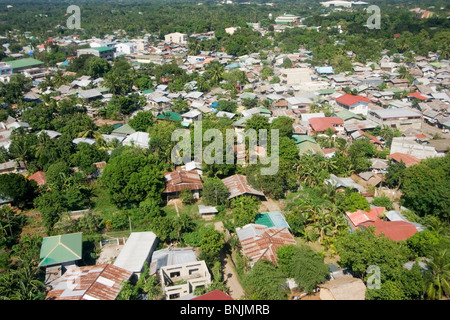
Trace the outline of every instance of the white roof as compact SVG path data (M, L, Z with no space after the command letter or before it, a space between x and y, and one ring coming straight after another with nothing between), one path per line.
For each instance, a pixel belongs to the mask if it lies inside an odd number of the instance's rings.
M157 244L157 239L156 235L152 232L133 232L128 239L123 247L114 263L114 265L122 268L132 272L140 273L142 270L145 262L150 260L153 252Z
M132 146L130 145L138 146L142 148L148 148L150 139L148 133L144 132L135 132L126 137L123 141L123 145L125 145Z

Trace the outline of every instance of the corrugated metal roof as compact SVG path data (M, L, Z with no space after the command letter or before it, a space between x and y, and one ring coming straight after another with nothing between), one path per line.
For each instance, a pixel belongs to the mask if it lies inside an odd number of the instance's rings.
M191 190L202 190L203 186L201 179L197 171L193 170L191 171L178 171L170 172L165 174L166 188L162 193L167 193L178 192L185 188L189 188Z
M153 232L147 231L149 232L133 232L128 239L119 254L114 263L114 265L122 268L132 272L140 273L142 270L145 262L149 261L158 240L156 236Z
M247 194L259 196L264 196L264 194L260 191L256 190L249 185L245 176L238 174L222 179L222 181L229 190L230 194L228 198L229 199L242 195Z
M128 281L133 273L124 269L108 264L99 265L71 268L61 277L52 283L52 288L47 295L46 300L115 300L121 289L123 281Z

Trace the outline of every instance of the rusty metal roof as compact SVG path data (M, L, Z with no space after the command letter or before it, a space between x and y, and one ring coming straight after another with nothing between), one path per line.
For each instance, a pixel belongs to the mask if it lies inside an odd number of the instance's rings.
M109 264L98 265L79 267L68 269L66 273L52 284L52 289L48 292L46 300L115 300L117 296L122 288L122 283L131 277L132 272L126 270Z
M166 173L165 172L166 188L163 192L164 193L178 192L183 189L188 188L191 190L202 190L203 186L200 176L196 170L192 170L190 171L177 171Z
M229 199L242 195L247 194L259 196L263 196L264 198L264 193L255 189L250 186L247 182L246 176L241 175L239 174L235 174L235 175L222 179L222 181L229 190L230 194L228 198Z
M296 245L296 242L294 238L287 228L283 228L281 229L273 227L268 229L265 225L266 230L261 234L250 237L240 241L242 246L243 252L250 258L253 263L255 263L261 259L266 259L277 265L276 252L277 248L281 246L291 244ZM261 225L251 224L253 225L248 225L243 228L257 226L261 229Z

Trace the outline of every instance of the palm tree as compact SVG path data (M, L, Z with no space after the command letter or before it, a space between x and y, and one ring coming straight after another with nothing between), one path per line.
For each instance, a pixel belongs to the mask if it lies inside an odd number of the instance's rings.
M450 265L449 256L447 253L447 249L441 250L443 251L434 252L431 261L428 262L428 266L430 267L431 271L430 277L427 281L426 288L426 294L428 299L433 300L439 300L443 297L449 297L450 293Z

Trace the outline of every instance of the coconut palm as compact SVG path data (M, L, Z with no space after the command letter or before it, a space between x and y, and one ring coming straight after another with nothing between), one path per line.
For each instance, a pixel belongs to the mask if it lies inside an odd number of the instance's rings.
M426 286L426 294L428 299L433 300L441 300L444 296L448 298L450 295L450 261L449 256L446 249L434 253L432 259L427 263L430 268L430 276L427 281Z

